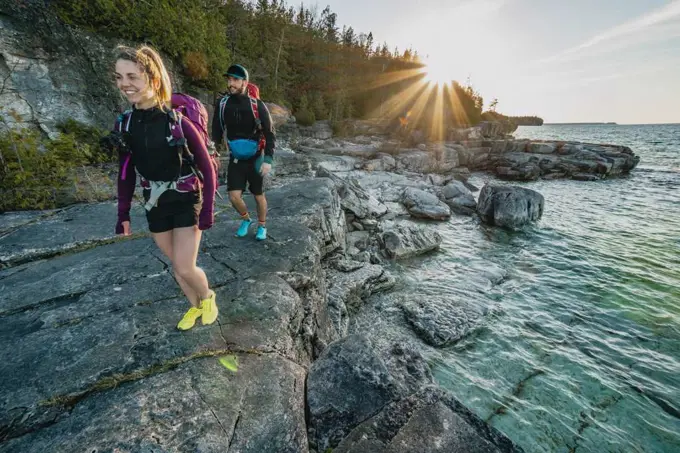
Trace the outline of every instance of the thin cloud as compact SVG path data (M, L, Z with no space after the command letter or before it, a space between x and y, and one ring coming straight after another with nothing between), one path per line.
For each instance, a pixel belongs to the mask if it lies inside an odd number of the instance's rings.
M541 60L542 63L573 59L596 52L603 44L612 45L616 48L620 48L623 40L629 45L648 41L652 39L670 39L680 36L680 0L675 0L666 5L630 21L612 28L591 38L587 41L579 45L566 50L557 55ZM660 33L649 34L653 29Z
M680 1L676 0L660 8L634 20L613 28L606 32L592 38L588 41L576 47L573 51L576 51L590 47L604 41L631 34L638 32L662 23L670 21L676 18L680 17Z
M657 64L659 65L648 66L642 69L633 71L622 71L611 73L606 73L594 75L587 77L574 78L565 80L557 80L545 81L542 85L539 83L534 84L534 89L544 93L549 92L562 91L579 87L595 85L607 81L637 77L657 73L666 69L670 66L667 64Z

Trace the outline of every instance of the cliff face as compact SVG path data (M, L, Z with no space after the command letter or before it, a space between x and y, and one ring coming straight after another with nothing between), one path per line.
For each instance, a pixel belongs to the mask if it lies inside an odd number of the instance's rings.
M53 138L56 133L56 124L70 117L87 124L110 127L116 114L124 104L113 83L112 70L112 50L122 41L105 38L62 23L44 1L34 0L11 0L0 3L0 109L5 122L0 122L0 127L18 128L37 127ZM172 80L178 87L182 86L182 79L175 75Z
M36 127L53 137L58 123L70 117L88 124L104 125L110 123L118 104L118 96L111 85L109 54L115 43L70 28L61 23L41 1L25 2L11 1L9 5L0 6L0 67L0 103L3 107L3 115L9 128Z

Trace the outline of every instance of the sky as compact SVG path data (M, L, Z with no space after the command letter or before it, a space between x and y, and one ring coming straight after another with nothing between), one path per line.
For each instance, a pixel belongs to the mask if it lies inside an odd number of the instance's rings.
M509 115L539 115L547 122L616 122L621 124L680 123L680 0L418 0L327 0L317 4L320 12L327 4L338 15L338 24L352 26L356 33L372 31L376 43L387 42L392 50L396 46L402 51L409 46L424 58L438 76L464 82L469 78L474 88L484 97L485 105L498 98L497 111Z

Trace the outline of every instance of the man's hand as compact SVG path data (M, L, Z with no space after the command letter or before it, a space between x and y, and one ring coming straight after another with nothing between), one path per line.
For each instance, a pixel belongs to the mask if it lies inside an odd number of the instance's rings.
M267 175L271 170L271 164L266 162L263 162L261 165L260 169L260 173L263 177Z

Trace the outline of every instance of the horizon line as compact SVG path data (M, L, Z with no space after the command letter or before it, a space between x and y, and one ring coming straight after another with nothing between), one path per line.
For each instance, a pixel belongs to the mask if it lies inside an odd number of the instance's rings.
M657 123L659 122L641 123L637 122L633 123L622 123L610 121L609 122L599 121L594 121L590 122L586 121L559 122L548 122L544 121L543 125L568 125L572 124L591 125L628 125L680 125L680 122L665 122Z

